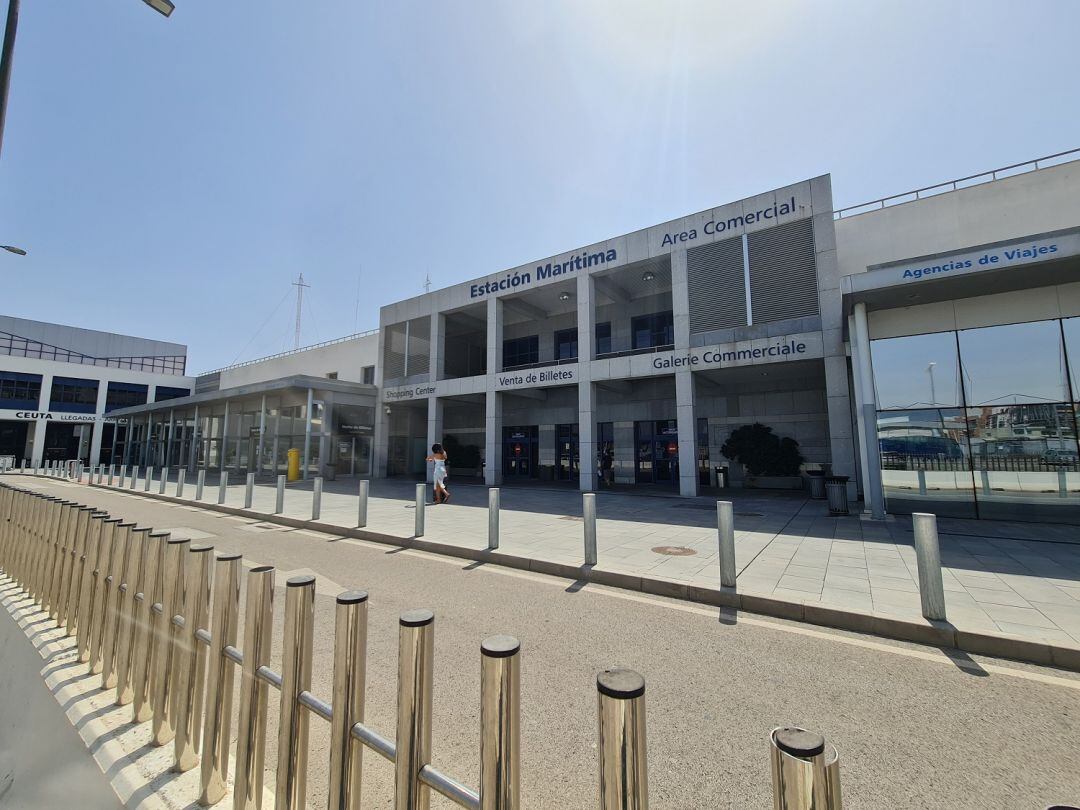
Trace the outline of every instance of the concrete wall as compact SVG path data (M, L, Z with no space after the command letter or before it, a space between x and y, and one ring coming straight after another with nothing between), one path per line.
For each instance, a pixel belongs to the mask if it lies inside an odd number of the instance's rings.
M366 366L377 366L379 337L377 331L357 338L270 358L221 372L220 385L222 389L271 380L298 374L324 377L328 374L336 372L339 379L354 382L362 382L362 369Z

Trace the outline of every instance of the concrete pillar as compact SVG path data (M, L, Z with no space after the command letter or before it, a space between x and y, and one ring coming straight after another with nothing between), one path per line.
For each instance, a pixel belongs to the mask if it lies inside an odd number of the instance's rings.
M259 433L256 452L257 456L256 464L254 468L256 473L261 474L262 470L265 435L266 423L266 396L264 393L261 398L259 417Z
M848 316L848 324L849 344L852 369L852 383L851 388L855 407L857 456L860 478L860 483L863 494L865 515L871 515L869 497L870 487L868 466L868 456L865 438L865 432L862 390L858 376L858 349L855 335L854 316Z
M428 450L436 442L441 443L443 438L443 424L444 402L435 395L427 398L427 446ZM433 480L433 465L428 464L426 471L426 479L430 484Z
M430 379L433 383L442 378L444 374L445 340L445 315L437 312L431 316L430 346Z
M690 308L687 269L687 258L685 250L671 252L672 298L674 337L675 351L688 349L690 345L690 325L689 314ZM682 428L680 424L680 440L682 435Z
M857 365L854 370L856 386L860 387L862 419L862 434L859 438L865 447L864 470L866 474L866 485L865 496L869 510L874 519L883 519L885 515L883 491L880 466L878 462L878 445L876 410L876 394L873 379L866 305L860 302L855 304L853 316L854 328L853 343L857 348Z
M194 471L198 465L200 434L199 408L196 404L194 411L191 435L191 440L189 443L189 452L188 465L189 470Z
M103 386L99 385L98 395L95 410L96 417L93 426L89 459L91 467L96 466L100 463L100 456L104 425L103 417L107 394L107 384ZM45 381L43 377L42 393L45 394ZM49 387L51 390L51 376L49 376L50 383ZM48 408L41 408L42 411Z
M308 387L307 394L304 442L302 460L302 479L307 481L308 475L308 468L310 456L311 438L311 427L313 403L313 390Z
M163 469L167 471L171 464L175 430L175 412L172 408L169 412L169 417L167 433L167 440L164 457L162 465Z
M485 464L484 477L486 486L498 486L501 482L501 466L503 445L502 438L502 395L497 391L489 389L486 393L485 418Z
M693 372L686 370L676 372L675 377L676 401L676 416L678 436L679 468L679 486L680 494L685 497L696 497L698 493L698 481L696 465L696 431L694 401L694 379Z
M230 403L227 398L224 405L224 414L222 422L221 434L219 448L219 471L225 471L228 446L228 427ZM309 399L309 416L308 421L310 426L310 396ZM305 465L306 463L306 448L305 450ZM306 472L304 477L306 478Z

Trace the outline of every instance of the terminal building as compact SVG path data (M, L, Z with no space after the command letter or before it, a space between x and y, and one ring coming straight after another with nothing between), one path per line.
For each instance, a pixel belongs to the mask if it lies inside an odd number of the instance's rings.
M821 176L385 306L380 315L375 475L423 476L426 449L437 440L448 446L453 477L494 484L541 483L579 488L640 487L693 496L719 485L768 487L799 486L796 476L750 475L721 452L735 428L759 423L798 443L802 473L821 471L848 478L849 493L872 515L923 510L964 517L1074 521L1080 518L1080 486L1075 405L1080 393L1080 151L840 211L834 210L830 176Z
M186 375L187 349L184 345L10 317L0 315L0 457L6 457L16 464L79 459L88 464L109 463L125 451L127 421L115 414L126 407L162 402L191 394L194 380Z

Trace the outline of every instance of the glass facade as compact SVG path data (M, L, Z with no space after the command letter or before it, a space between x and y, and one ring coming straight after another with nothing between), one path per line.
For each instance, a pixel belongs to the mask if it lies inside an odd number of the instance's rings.
M147 404L148 386L143 384L137 384L118 382L108 382L106 397L105 413L119 408L123 408Z
M871 341L871 350L878 405L877 423L882 480L889 512L930 511L942 516L1033 521L1074 521L1080 518L1080 454L1077 438L1076 405L1080 400L1080 318L994 326Z
M50 397L50 410L64 411L76 413L95 413L96 405L99 381L86 379L59 377L54 377Z
M35 409L39 407L42 378L40 375L0 371L0 408L9 409Z

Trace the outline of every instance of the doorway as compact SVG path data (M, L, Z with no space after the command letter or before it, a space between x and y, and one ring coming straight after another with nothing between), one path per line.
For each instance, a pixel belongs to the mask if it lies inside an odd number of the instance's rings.
M678 434L675 420L635 421L636 452L635 469L635 481L639 484L656 484L666 486L677 486L679 481Z
M556 425L556 476L558 481L575 482L579 480L579 433L577 424Z
M538 447L538 426L531 426L504 427L503 475L508 480L522 480L537 477Z

